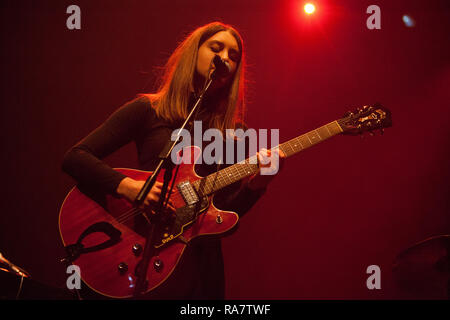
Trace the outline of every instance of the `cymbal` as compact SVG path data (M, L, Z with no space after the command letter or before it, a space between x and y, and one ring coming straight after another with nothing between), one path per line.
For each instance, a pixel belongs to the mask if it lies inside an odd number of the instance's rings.
M442 299L450 298L450 235L441 235L426 239L415 244L402 252L396 257L393 267L393 273L396 280L400 287L409 291L420 295L421 297Z

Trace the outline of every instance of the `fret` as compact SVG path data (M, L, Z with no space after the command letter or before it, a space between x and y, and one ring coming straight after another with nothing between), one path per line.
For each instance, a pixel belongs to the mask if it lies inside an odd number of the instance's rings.
M227 176L219 173L218 175L217 182L211 186L212 188L219 187L222 185L226 185L226 184L230 183L230 180L227 181Z
M234 169L235 174L235 178L238 179L242 176L243 176L243 174L242 165L237 164L228 168L232 168L233 171Z
M343 132L342 128L340 126L337 121L334 121L326 125L328 126L328 127L331 131L333 135Z
M225 172L227 173L224 173L227 178L227 179L231 180L231 177L234 175L230 172Z
M239 173L239 177L243 177L242 178L246 176L247 167L248 165L247 163L241 164L237 163L239 164L236 164L235 166L237 169Z
M197 180L192 184L199 194L200 195L202 195L209 194L209 190L207 189L208 181L208 177L205 177L207 178Z
M256 155L253 156L246 159L201 179L194 181L192 184L201 197L209 195L229 185L253 174L260 171L256 160L254 164L249 162L256 159ZM276 147L280 149L288 156L292 155L310 147L335 135L342 133L342 129L337 121L333 121L323 126L283 143Z
M299 142L295 140L291 140L290 142L289 140L289 144L292 149L294 153L298 151L298 146Z
M232 170L226 170L221 175L219 171L219 175L221 176L222 180L228 184L233 182L233 177L234 175Z
M290 154L295 152L294 148L291 145L290 141L287 141L281 145L285 147L285 148L289 148L291 150L286 150L288 154L289 153Z
M332 136L333 135L329 128L328 129L328 124L326 125L321 128L325 127L327 130L330 136Z
M289 153L287 149L286 151L286 143L282 143L284 144L279 145L279 149L287 156L293 154L294 152L294 150L291 146L292 151L293 150L292 154L289 150Z
M303 135L299 137L299 141L300 141L304 149L306 149L312 146L312 145L309 139L306 134L304 135Z
M296 138L292 140L295 140L295 144L297 151L297 152L302 150L304 149L303 144L302 144L300 139L298 138Z
M256 164L248 164L244 162L233 165L222 170L217 173L212 174L200 180L206 181L202 184L196 181L193 184L201 195L207 195L221 189L222 188L250 175L254 173L259 169Z
M338 133L342 133L343 131L342 127L341 127L337 121L336 120L332 123L335 123L338 129Z
M306 134L311 142L312 145L319 143L321 140L317 133L318 132L314 132L316 131L314 130Z
M331 135L329 131L330 130L327 130L326 126L323 126L315 130L319 132L319 134L322 139L323 140L328 139Z
M288 156L292 155L299 151L298 148L299 142L294 139L290 140L280 145L279 146L280 149Z
M314 131L320 140L322 140L322 138L316 128Z

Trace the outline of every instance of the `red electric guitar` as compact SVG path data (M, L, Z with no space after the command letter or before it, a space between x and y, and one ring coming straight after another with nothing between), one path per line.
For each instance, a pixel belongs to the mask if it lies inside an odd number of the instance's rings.
M133 230L133 218L137 215L142 215L148 218L147 213L132 206L128 201L108 195L102 205L75 187L68 194L60 210L59 225L61 237L72 262L80 267L82 280L93 290L103 295L118 298L129 298L133 296L136 280L135 269L142 257L142 252L146 239ZM194 164L180 164L171 199L177 211L165 220L159 240L155 245L156 253L151 259L147 271L147 292L153 290L167 279L174 270L190 240L198 236L222 234L232 229L238 223L238 216L235 212L221 211L214 206L212 199L215 192L237 181L257 173L260 168L249 159L230 166L206 177L199 177L194 170ZM341 133L354 135L391 126L391 116L389 111L379 105L363 107L354 112L347 113L344 117L288 141L278 146L287 156L291 156L331 137ZM146 180L152 172L129 169L115 169L136 180ZM201 150L197 147L184 148L184 155L190 154L193 160L201 158Z

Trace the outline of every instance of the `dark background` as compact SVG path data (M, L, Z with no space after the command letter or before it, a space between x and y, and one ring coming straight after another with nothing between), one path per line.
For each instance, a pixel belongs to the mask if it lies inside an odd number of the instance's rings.
M450 8L448 1L317 1L318 13L307 20L298 7L304 2L291 0L243 1L156 0L152 1L1 1L1 147L2 189L0 237L0 252L11 261L29 271L35 279L49 285L64 287L66 275L58 260L64 253L58 230L58 213L65 196L75 183L59 169L64 153L103 121L116 109L139 93L152 91L158 71L184 35L201 25L217 20L234 25L243 35L249 65L248 90L248 126L255 128L279 128L282 142L340 117L350 109L379 101L393 112L393 125L384 135L364 138L339 136L287 160L284 169L270 186L268 194L242 219L238 233L223 239L226 273L226 297L230 299L398 299L443 297L438 292L418 293L398 286L392 272L393 261L401 251L429 237L450 233L449 210L449 93L450 85L449 42ZM130 145L105 160L114 167L134 167L136 162L134 146ZM66 9L71 3L81 7L81 30L68 30ZM381 9L381 30L368 30L366 7L376 3ZM381 267L381 290L368 290L366 268L374 264ZM414 28L406 28L401 19L403 14L409 14L417 21Z

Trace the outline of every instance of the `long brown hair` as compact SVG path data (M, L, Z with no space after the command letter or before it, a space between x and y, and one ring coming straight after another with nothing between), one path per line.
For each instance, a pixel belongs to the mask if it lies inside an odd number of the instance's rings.
M178 46L171 56L166 64L164 73L160 80L160 85L156 93L146 94L155 109L158 116L171 122L177 122L186 118L189 112L188 106L195 75L198 52L199 47L208 39L220 31L228 31L233 35L238 44L240 56L235 73L229 84L220 89L218 94L215 95L217 100L218 106L211 112L207 126L211 128L216 128L225 131L225 129L235 129L237 123L244 120L244 61L243 44L242 39L238 32L232 26L224 24L220 22L214 22L198 28L188 35Z

